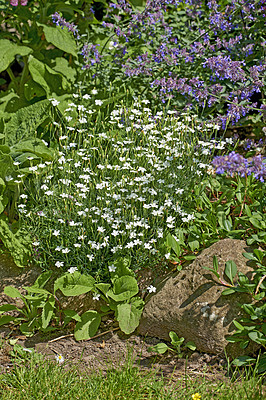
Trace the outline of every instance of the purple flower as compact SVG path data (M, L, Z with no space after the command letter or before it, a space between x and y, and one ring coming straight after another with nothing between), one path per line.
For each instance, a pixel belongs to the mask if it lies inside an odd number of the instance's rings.
M75 35L76 35L78 40L80 37L78 31L77 26L72 23L67 22L63 17L62 18L58 12L54 13L56 14L52 14L53 23L55 23L58 27L59 25L62 29L65 27Z

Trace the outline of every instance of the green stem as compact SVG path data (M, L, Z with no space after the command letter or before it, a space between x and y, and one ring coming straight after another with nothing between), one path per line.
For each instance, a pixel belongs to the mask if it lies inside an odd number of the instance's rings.
M10 78L16 89L16 92L18 92L18 84L12 70L11 69L10 65L7 69L7 72Z

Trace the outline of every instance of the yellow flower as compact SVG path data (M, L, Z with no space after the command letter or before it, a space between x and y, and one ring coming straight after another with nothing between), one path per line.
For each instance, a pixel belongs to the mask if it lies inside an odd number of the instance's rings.
M195 400L200 400L201 399L201 395L198 393L196 393L192 395L192 399Z

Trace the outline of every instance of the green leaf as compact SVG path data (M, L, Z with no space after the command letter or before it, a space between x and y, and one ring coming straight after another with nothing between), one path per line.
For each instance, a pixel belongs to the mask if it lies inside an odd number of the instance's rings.
M167 350L168 352L169 347L164 343L159 343L156 345L148 348L149 353L150 352L155 352L159 354L164 354Z
M180 246L179 244L173 236L169 233L166 238L166 245L175 252L175 253L178 257L180 254ZM193 248L192 251L194 251Z
M233 280L237 273L237 267L234 261L230 260L231 261L227 261L225 265L225 268L224 272L225 274L233 285Z
M14 287L10 286L6 286L4 289L4 293L8 296L12 298L23 298L23 297L19 291L19 290Z
M234 294L236 292L235 289L231 288L229 289L225 289L222 293L222 295L227 295Z
M22 288L26 290L30 293L38 294L49 295L50 293L50 292L42 288L39 288L32 286L28 287L24 287Z
M213 256L213 268L216 273L218 270L218 261L217 256Z
M248 335L251 340L257 343L265 346L266 342L266 338L264 334L258 331L252 331L254 332L249 332Z
M114 272L110 272L111 277L111 281L114 283L115 280L123 276L134 276L134 273L130 268L131 261L129 257L121 257L114 261L113 265L115 269L115 271Z
M57 279L54 284L54 292L56 292L56 290L60 289L65 296L75 296L87 293L93 289L95 282L94 278L93 277L89 275L85 275L81 274L77 271L76 271L72 274L68 273Z
M21 324L20 326L20 330L22 333L23 334L29 337L29 336L33 336L35 329L35 324L31 324L31 320L30 322L26 322Z
M196 346L194 342L192 341L190 341L186 343L185 346L186 347L193 351L197 350L196 349Z
M122 304L118 304L117 307L117 319L119 323L120 330L124 332L124 333L129 334L133 333L139 324L139 322L143 309L144 305L144 301L142 299L138 298L134 298L131 303Z
M15 153L21 152L22 153L29 152L36 155L38 157L45 161L49 161L53 159L53 154L52 150L47 147L42 141L41 139L36 138L32 138L30 139L22 140L17 143L16 145L12 146L12 152Z
M193 241L189 241L188 244L191 250L194 251L198 249L199 249L200 245L199 241L197 240L191 240Z
M53 273L52 271L48 271L43 273L37 278L32 286L33 287L39 288L43 288L47 282L48 282L51 277Z
M179 342L180 338L178 336L174 331L170 331L169 333L169 337L170 337L172 345L174 343L175 343Z
M6 312L9 311L18 310L18 309L15 305L11 304L5 304L1 306L0 307L0 313Z
M0 326L2 326L8 324L15 319L13 316L7 315L3 315L5 316L0 317Z
M56 63L54 67L53 65L53 69L66 77L69 81L74 82L75 82L76 77L77 73L75 69L70 67L68 60L62 57L58 57L54 59Z
M19 140L25 139L29 137L34 135L37 128L46 120L49 115L49 111L51 107L50 100L43 100L36 103L26 107L19 109L11 118L8 123L6 123L4 132L6 136L6 140L8 145L17 144Z
M43 308L42 313L42 328L45 329L47 328L54 314L55 299L53 298L52 298L47 301L46 302Z
M244 257L250 260L258 261L257 260L257 258L252 254L254 253L248 253L244 252L246 253L242 253Z
M73 34L67 31L69 30L65 29L60 28L62 27L56 26L49 26L44 24L38 23L37 24L37 25L42 27L43 29L44 34L47 41L48 42L52 44L56 47L67 53L71 54L75 57L77 57L77 47L74 37L73 39Z
M32 79L29 79L24 85L24 93L27 100L30 101L34 98L37 97L42 97L46 95L46 93L44 89L36 82Z
M81 318L79 314L75 311L70 309L64 309L63 312L65 315L69 320L74 319L76 321L81 322Z
M22 46L18 45L17 44L6 39L0 39L1 58L0 59L0 72L5 71L8 67L14 60L16 55L26 56L32 53L32 49L26 46Z
M246 356L239 356L239 357L234 359L232 362L233 365L240 367L244 365L245 365L256 362L256 359L252 357L248 356L244 355Z
M110 288L111 285L110 284L100 283L99 284L95 284L95 287L99 290L106 296L107 293Z
M81 322L78 322L75 327L74 336L76 340L86 340L94 336L96 333L99 327L101 320L100 314L96 311L95 311L90 310L85 312L85 313L81 315Z
M114 300L118 302L127 300L134 296L138 293L139 289L138 288L137 280L131 276L123 276L121 277L116 279L114 283L113 290L109 290L107 293L107 296Z
M241 331L245 330L245 327L241 325L238 321L234 320L233 321L233 322L237 329L239 329Z

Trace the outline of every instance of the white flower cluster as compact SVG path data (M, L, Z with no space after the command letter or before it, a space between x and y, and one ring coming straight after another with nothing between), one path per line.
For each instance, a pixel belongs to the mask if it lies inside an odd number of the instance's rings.
M38 191L35 203L30 206L23 194L21 197L23 212L32 231L43 247L50 245L49 252L54 258L54 264L58 267L70 267L77 264L77 260L80 265L99 264L99 260L137 251L149 253L151 256L157 253L157 241L162 238L164 229L172 229L182 222L189 223L194 219L194 214L184 211L182 204L186 205L184 198L187 188L200 180L199 175L210 166L204 162L206 158L203 153L215 146L214 141L206 142L198 140L190 143L187 139L196 131L169 113L164 122L159 122L163 114L159 112L154 116L147 106L147 100L134 105L127 113L123 107L111 111L109 123L113 130L87 136L82 148L75 142L70 141L67 136L62 136L60 142L62 147L57 159L39 174L36 173L36 187ZM68 106L72 109L77 105L72 103ZM78 107L83 112L87 109ZM121 134L113 134L121 130ZM85 118L83 113L80 118Z

